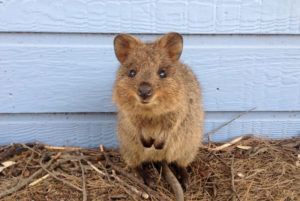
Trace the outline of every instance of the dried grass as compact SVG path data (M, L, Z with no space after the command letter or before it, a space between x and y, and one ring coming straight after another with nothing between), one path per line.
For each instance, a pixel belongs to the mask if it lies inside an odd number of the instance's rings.
M35 143L13 144L0 148L0 162L13 161L17 163L4 169L0 174L0 194L6 192L23 182L27 182L25 187L1 198L3 200L82 200L87 196L87 200L143 200L139 195L148 194L151 200L173 200L174 196L164 179L160 179L160 174L151 167L148 171L152 172L153 177L157 182L155 191L144 186L132 175L120 156L118 150L107 149L102 152L98 149L58 148ZM226 143L210 143L199 150L198 156L188 169L191 182L189 190L185 195L185 200L239 200L247 201L270 200L295 201L300 199L300 138L277 140L264 139L249 137L222 149L216 148ZM41 164L47 164L52 161L47 170L55 175L58 179L50 175L42 178L49 173L42 168ZM41 173L29 181L33 174L39 171ZM94 170L92 166L98 168L103 175ZM36 180L35 185L28 185ZM75 186L65 185L69 183Z

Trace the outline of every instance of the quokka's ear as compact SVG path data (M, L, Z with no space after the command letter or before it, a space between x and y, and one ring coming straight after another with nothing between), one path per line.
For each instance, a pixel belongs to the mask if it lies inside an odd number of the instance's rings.
M114 48L115 54L118 60L122 63L127 59L129 52L133 49L138 45L141 44L141 41L128 34L120 34L116 36L114 40Z
M165 35L161 38L156 41L155 43L159 46L166 49L166 50L169 55L169 56L173 61L178 60L182 52L183 46L183 39L181 35L175 32L172 32Z

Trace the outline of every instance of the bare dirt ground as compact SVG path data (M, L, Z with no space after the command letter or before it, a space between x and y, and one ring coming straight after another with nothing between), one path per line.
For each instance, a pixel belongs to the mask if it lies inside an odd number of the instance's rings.
M89 149L69 147L54 147L38 143L16 144L18 143L0 147L0 162L4 164L0 165L0 200L53 200L57 201L68 200L136 200L174 200L174 194L159 172L150 166L147 170L151 172L156 183L156 190L151 189L143 184L125 165L118 151L114 149ZM270 200L292 201L300 200L300 138L296 138L281 140L275 140L255 138L251 136L246 136L227 143L212 143L204 144L195 160L188 169L190 180L189 190L185 194L185 200L234 200L247 201Z

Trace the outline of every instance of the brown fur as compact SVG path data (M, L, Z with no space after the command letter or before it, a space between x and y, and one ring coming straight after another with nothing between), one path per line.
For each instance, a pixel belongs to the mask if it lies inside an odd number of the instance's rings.
M177 163L180 167L185 167L193 161L201 144L203 129L204 112L202 107L201 90L195 76L189 67L185 65L178 60L182 51L182 37L176 33L169 33L152 43L144 43L137 39L127 34L121 34L116 37L114 42L116 55L121 64L117 74L113 92L113 99L118 108L118 119L117 130L120 143L120 151L127 165L135 169L145 162L154 162L165 161L168 163ZM152 86L153 93L151 97L147 99L147 104L143 104L137 92L140 84L147 82ZM166 73L166 78L159 77L158 73L162 68ZM136 71L135 77L127 77L131 69Z

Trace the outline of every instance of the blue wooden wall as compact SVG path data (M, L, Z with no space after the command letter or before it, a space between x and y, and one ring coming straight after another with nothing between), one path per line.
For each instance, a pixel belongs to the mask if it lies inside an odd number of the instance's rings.
M221 141L245 134L252 133L262 137L283 138L300 135L300 0L214 0L192 1L166 0L162 1L140 0L112 0L108 1L86 0L0 0L0 145L16 142L25 142L40 141L54 145L65 145L89 147L95 147L101 144L112 147L118 146L115 130L116 110L111 101L112 86L118 65L113 50L113 39L116 33L132 33L145 41L152 40L167 32L174 31L182 33L184 37L184 48L181 60L190 66L196 74L203 88L204 103L206 114L205 133L212 130L241 112L257 106L256 110L237 120L213 135L212 140Z

